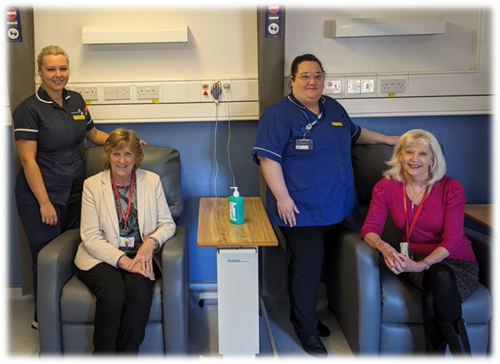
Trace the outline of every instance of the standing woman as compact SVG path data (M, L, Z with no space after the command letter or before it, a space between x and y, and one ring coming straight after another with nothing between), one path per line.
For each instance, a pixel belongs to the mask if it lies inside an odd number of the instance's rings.
M295 57L291 67L291 94L272 105L263 113L259 125L256 142L252 154L255 162L259 164L268 187L267 196L267 212L272 223L279 226L286 239L287 248L292 253L288 268L288 288L290 303L290 318L297 336L304 350L312 356L325 357L327 352L320 338L330 334L329 328L318 320L316 312L317 297L323 262L326 235L351 214L355 201L353 174L351 162L351 144L356 143L366 144L383 143L394 145L397 139L359 127L352 122L344 108L334 99L322 96L325 74L321 62L314 55L307 54Z
M13 112L14 134L22 166L17 176L15 192L17 208L24 228L31 251L35 302L35 317L31 327L38 328L36 309L37 287L37 259L39 251L52 240L66 230L78 226L80 214L82 189L84 176L84 165L80 148L84 138L97 145L103 145L109 134L96 129L82 96L78 93L65 89L69 76L69 60L64 50L57 46L51 45L42 49L37 58L38 74L41 80L41 84L36 93L23 101Z

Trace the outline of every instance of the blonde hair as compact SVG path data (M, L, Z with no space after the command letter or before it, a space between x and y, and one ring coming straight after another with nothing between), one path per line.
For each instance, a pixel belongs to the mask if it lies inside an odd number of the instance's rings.
M130 148L131 152L134 154L136 161L134 168L134 171L139 167L142 162L144 158L144 154L141 146L139 138L135 131L122 127L120 127L112 131L109 135L103 147L101 156L107 170L111 167L109 162L111 153L122 148L126 146Z
M431 186L445 175L446 171L446 164L441 146L433 134L427 131L420 129L413 129L402 135L394 147L392 156L390 160L385 163L391 167L391 168L383 173L384 177L402 182L404 176L401 161L401 156L405 149L414 146L418 146L420 147L427 146L431 149L432 155L432 164L430 167L428 179L426 183L427 185Z
M43 60L45 56L52 55L56 56L57 55L61 55L65 56L67 61L68 66L69 68L69 60L68 56L65 51L61 47L54 45L50 45L45 47L40 51L40 52L37 57L37 63L38 73L41 72L43 64Z

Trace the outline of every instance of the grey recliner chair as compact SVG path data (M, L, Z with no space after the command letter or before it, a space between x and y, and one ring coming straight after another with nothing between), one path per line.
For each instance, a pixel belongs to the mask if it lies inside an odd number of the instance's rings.
M395 275L387 269L379 253L361 240L359 230L368 210L373 186L382 176L382 172L387 169L385 162L391 158L392 147L385 145L354 145L352 149L352 160L359 203L359 215L351 224L351 228L342 232L330 246L326 259L327 265L326 284L328 304L331 311L335 314L353 353L361 355L397 355L417 353L424 353L424 341L421 300L422 292L404 279ZM467 229L465 233L470 239L480 267L480 283L470 298L463 303L462 308L473 355L486 355L489 351L490 320L492 311L490 276L490 237ZM398 248L401 235L389 215L382 237Z
M74 229L66 232L51 242L40 252L38 260L38 310L40 349L41 355L68 354L92 353L93 324L95 309L95 297L74 273L75 266L73 262L80 239L79 229ZM150 316L145 335L139 354L150 354L183 356L187 354L188 316L188 231L187 227L177 225L176 235L167 241L162 249L155 257L157 261L161 260L162 276L156 279ZM144 158L141 168L157 173L160 177L173 218L177 222L183 211L183 203L181 189L181 177L180 156L177 150L166 147L144 146ZM86 149L84 153L86 172L86 178L103 170L101 155L102 147L92 147Z

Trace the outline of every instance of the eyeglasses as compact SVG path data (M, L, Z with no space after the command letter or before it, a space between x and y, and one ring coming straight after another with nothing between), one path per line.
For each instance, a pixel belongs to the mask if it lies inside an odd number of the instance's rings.
M317 82L322 81L326 78L325 77L324 73L318 72L312 75L311 75L308 73L304 73L297 76L295 76L304 82L308 82L311 78L312 77Z

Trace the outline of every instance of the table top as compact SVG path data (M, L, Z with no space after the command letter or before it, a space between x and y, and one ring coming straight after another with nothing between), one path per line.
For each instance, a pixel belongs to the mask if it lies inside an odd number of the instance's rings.
M465 215L475 221L491 229L493 228L493 223L492 225L493 218L492 214L493 206L492 204L465 204Z
M222 198L200 198L198 225L197 245L201 247L232 247L255 246L278 246L278 241L263 205L260 197L244 197L244 223L239 225L233 224L229 222L229 202L227 197Z

